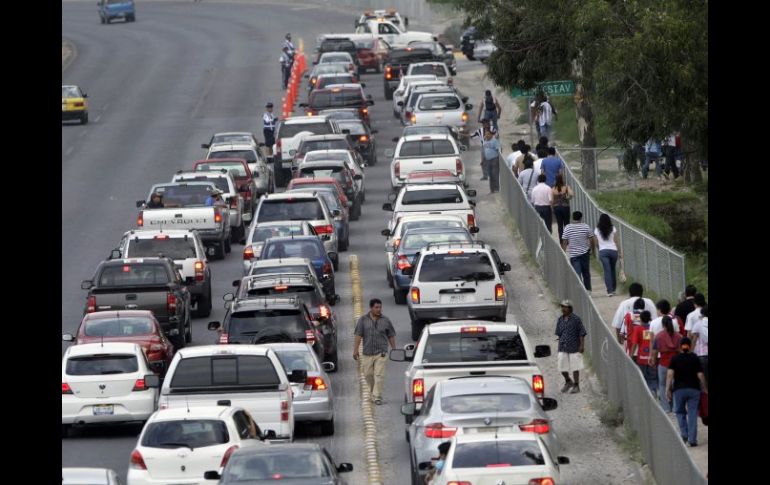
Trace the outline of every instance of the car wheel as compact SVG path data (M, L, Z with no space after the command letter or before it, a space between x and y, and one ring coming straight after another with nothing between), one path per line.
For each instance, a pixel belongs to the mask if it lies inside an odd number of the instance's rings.
M400 305L404 305L407 303L406 299L408 291L400 290L394 288L393 293L396 304Z
M106 24L110 24L111 23L111 19L108 17L106 17Z
M240 225L232 230L231 233L231 242L236 243L237 243L243 239L245 234L245 229L243 221L242 221Z
M411 424L413 420L413 416L408 416L406 415L404 416L405 422L408 426L409 425ZM407 403L408 401L405 395L404 399L404 403Z
M130 15L129 17L128 15L127 21L131 22L135 22L135 15Z
M191 343L192 343L192 327L190 319L188 317L184 332L185 342L186 344Z
M349 244L349 237L347 237L343 240L340 240L339 245L339 250L340 252L344 252L348 250Z
M88 114L86 111L81 117L81 124L88 124L89 118L88 119Z
M338 349L335 349L335 353L328 357L328 361L333 363L335 366L335 370L330 372L335 373L339 370L338 367L339 366L338 359Z
M105 24L106 22L104 17L102 16L100 16L100 20L101 24Z
M394 287L393 280L391 273L386 269L386 279L390 288L392 288Z
M332 257L332 260L333 268L335 272L339 271L339 257L336 253L333 259Z
M172 343L176 351L177 351L185 347L186 343L186 330L183 326L183 328L179 329L179 334L175 335L169 336L169 339Z
M425 325L424 321L418 320L413 320L411 323L411 330L412 340L416 342L419 340L420 336Z
M214 257L217 259L224 259L225 257L225 245L224 238L217 243L218 244L214 247L215 251Z
M325 436L329 436L334 435L334 419L327 421L323 421L319 424L321 424L321 434Z
M474 54L466 54L467 59L471 61L474 61L475 59L473 55Z
M225 253L229 254L231 251L231 246L230 239L225 237L224 244Z

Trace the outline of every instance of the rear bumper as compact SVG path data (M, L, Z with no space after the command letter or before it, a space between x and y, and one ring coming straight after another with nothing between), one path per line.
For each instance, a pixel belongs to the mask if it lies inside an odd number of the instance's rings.
M294 418L295 422L308 421L327 421L333 419L333 408L332 401L327 397L319 397L304 401L293 401L294 413Z
M394 285L394 289L400 291L408 290L411 284L412 279L408 276L402 274L400 271L394 272L391 271Z
M164 485L172 482L175 485L190 485L211 484L215 484L219 483L219 480L206 480L201 477L199 478L191 478L182 476L171 478L160 478L154 479L147 470L141 470L129 469L127 477L127 483L134 485Z
M408 300L409 310L410 317L414 320L436 320L434 321L457 319L493 319L505 321L507 306L507 302L503 302L493 305L486 305L454 307L445 305L433 304L429 305L421 304L413 306L410 300Z
M219 229L220 230L198 230L201 240L205 243L209 243L218 242L223 239L225 235L223 230Z
M81 110L74 110L62 111L62 120L66 120L79 119L84 115L87 114L87 109L83 109Z
M111 398L80 398L70 395L63 395L61 407L62 413L62 424L89 424L146 421L155 410L156 393L151 390L134 392L127 395ZM113 404L113 415L94 415L94 405Z

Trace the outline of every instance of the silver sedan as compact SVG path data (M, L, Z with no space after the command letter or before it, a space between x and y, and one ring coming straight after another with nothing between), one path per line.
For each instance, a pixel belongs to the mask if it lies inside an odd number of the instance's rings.
M407 403L402 406L402 414L415 417L406 432L410 446L413 483L421 484L433 458L438 456L438 445L449 440L456 434L529 432L539 434L555 455L559 453L558 442L549 417L544 411L554 409L558 406L555 399L544 398L542 406L527 381L516 377L461 377L438 382L428 393L419 414L415 415L415 403Z

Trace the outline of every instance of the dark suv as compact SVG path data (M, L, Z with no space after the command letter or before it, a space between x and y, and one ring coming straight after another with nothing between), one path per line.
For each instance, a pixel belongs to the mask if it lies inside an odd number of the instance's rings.
M303 137L296 151L293 155L292 166L292 176L296 175L296 171L308 152L322 150L347 150L354 151L355 149L349 134L329 134L327 135L310 135Z
M328 52L348 52L353 59L357 67L358 65L357 48L354 42L348 38L327 38L321 42L321 45L316 49L317 55L313 64L317 64L322 54Z
M363 89L360 84L343 84L330 88L320 89L316 89L311 92L307 103L300 103L299 106L305 109L306 114L310 116L316 115L322 110L332 108L358 108L362 120L369 124L369 119L368 106L374 105L371 95L364 95Z
M401 76L406 74L411 63L426 62L430 62L434 61L434 54L430 49L420 48L406 47L392 49L385 61L384 78L384 95L387 100L392 100L393 93L399 85Z

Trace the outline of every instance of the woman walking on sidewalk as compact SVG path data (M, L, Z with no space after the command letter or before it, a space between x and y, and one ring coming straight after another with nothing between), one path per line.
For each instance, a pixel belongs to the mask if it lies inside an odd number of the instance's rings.
M656 334L653 340L653 350L650 361L650 366L658 365L658 395L660 404L665 412L671 413L672 409L670 400L666 394L666 387L667 371L672 359L678 352L680 342L682 337L679 333L675 331L672 318L665 315L662 319L662 324L664 329Z
M573 195L572 189L565 183L563 174L557 174L555 184L552 190L553 196L553 214L556 219L558 229L559 241L563 240L563 235L564 227L569 223L570 211L570 203L569 201Z
M603 267L604 275L604 279L608 297L615 296L617 282L616 271L616 264L620 256L622 259L622 252L619 252L619 245L617 231L614 227L610 218L607 214L601 214L594 232L599 246L599 257Z

